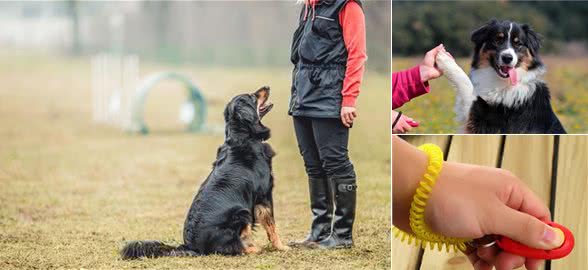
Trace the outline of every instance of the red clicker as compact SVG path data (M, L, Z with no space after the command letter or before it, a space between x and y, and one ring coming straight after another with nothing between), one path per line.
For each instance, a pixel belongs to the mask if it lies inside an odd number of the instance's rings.
M535 249L522 244L504 236L500 236L497 242L498 246L505 251L510 253L528 258L549 260L562 258L570 254L574 246L574 237L570 230L563 226L559 224L552 222L544 222L552 227L560 229L563 233L565 238L563 244L559 247L555 249L549 250Z

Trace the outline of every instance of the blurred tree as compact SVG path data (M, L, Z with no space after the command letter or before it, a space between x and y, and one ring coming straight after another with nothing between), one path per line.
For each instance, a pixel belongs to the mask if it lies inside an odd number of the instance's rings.
M553 52L556 48L557 43L569 41L588 41L588 15L588 2L552 2L534 1L530 2L490 1L433 1L427 2L405 1L393 1L392 22L393 26L392 35L392 50L395 55L421 55L438 44L442 43L456 56L469 56L472 52L472 45L470 39L471 32L484 24L492 18L512 20L530 25L537 31L550 39L545 39L545 50Z
M77 0L67 0L67 6L68 14L71 20L71 38L72 36L70 51L71 55L77 55L81 53L80 33L79 24L79 15L77 5Z

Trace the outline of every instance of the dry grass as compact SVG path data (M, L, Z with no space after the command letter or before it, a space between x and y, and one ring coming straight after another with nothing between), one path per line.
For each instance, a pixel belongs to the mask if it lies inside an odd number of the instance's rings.
M556 113L562 122L568 133L588 133L588 88L586 58L575 59L556 57L543 57L548 69L545 80L550 88L552 96L552 104ZM455 114L453 110L455 94L447 79L441 78L431 82L431 93L420 97L406 104L398 110L420 122L420 127L413 130L414 133L423 134L448 134L455 133L458 129L458 123L454 120ZM411 58L393 57L393 70L397 71L409 68L419 63L419 59ZM458 64L468 72L470 59L458 59Z
M359 176L358 212L355 230L355 249L339 251L295 250L288 252L269 251L263 230L256 232L256 242L266 247L260 255L233 257L163 258L127 262L119 259L118 250L127 239L157 239L173 244L180 244L185 215L197 188L209 172L216 148L223 140L223 136L216 134L187 134L180 132L183 127L174 122L184 93L177 84L163 84L156 89L147 106L147 121L154 133L148 136L131 135L114 128L92 124L90 114L89 59L69 59L55 56L35 55L11 51L0 53L0 182L0 268L166 268L266 269L281 268L314 269L389 268L390 241L389 237L390 219L389 139L388 78L384 75L368 72L359 107L360 117L352 131L351 154ZM304 236L310 223L305 175L286 108L289 92L290 68L258 69L233 68L229 69L185 66L175 69L187 74L200 84L209 100L210 121L220 125L223 106L232 95L255 89L264 83L273 86L272 98L276 106L265 122L272 128L273 136L270 142L278 153L274 165L277 184L275 191L277 225L285 242ZM142 72L171 68L147 63Z

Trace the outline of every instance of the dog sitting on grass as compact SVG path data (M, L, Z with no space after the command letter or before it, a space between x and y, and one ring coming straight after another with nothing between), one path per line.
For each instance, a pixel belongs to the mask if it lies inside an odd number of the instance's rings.
M184 256L197 256L210 254L237 255L260 252L251 239L254 224L262 224L274 249L287 250L278 236L274 218L272 193L273 187L272 158L275 154L270 145L264 142L270 138L270 129L261 124L261 120L274 106L269 100L270 87L263 87L254 93L238 95L229 102L224 111L226 140L219 148L212 172L200 187L188 213L184 226L184 243L176 247L167 245L159 241L133 241L125 245L121 252L122 259L136 259L141 257Z

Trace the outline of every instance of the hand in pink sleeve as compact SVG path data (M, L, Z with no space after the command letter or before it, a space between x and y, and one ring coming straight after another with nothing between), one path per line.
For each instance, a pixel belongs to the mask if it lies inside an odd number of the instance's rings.
M408 70L392 73L392 108L395 109L414 98L429 92L430 91L429 87L428 82L421 82L420 67L416 66Z
M392 108L394 109L400 107L405 103L418 96L428 93L430 90L428 81L440 77L442 73L435 65L435 60L436 56L439 51L445 51L445 47L441 44L426 53L421 64L408 70L397 72L392 74Z

